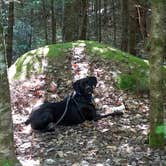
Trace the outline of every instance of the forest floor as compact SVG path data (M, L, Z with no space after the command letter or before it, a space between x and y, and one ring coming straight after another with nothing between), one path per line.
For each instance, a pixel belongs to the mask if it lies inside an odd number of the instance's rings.
M151 150L146 143L148 136L147 136L149 125L149 102L148 95L136 95L116 89L116 81L115 77L119 69L117 65L111 61L106 60L93 56L86 56L85 45L83 44L79 44L69 51L65 57L48 59L47 69L44 74L33 76L29 80L15 81L11 82L11 91L14 126L14 136L16 144L16 151L18 158L24 166L107 166L157 166L166 164L166 151L155 150ZM55 132L45 133L33 132L29 126L25 126L23 122L27 119L33 107L40 104L45 100L52 101L60 101L68 94L72 92L72 82L87 75L96 75L98 82L94 95L96 104L99 109L101 114L104 114L113 111L123 111L124 115L120 117L111 117L98 121L96 127L90 121L76 126L56 126Z

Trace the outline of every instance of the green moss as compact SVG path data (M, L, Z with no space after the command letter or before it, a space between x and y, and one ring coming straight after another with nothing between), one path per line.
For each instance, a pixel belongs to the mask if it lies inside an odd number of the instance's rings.
M65 52L72 48L72 43L64 43L60 44L50 45L48 46L49 48L48 56L52 57L57 56L63 55Z
M118 64L118 70L122 71L120 72L122 73L118 75L117 82L117 87L124 90L129 90L137 92L149 91L149 77L148 79L149 73L149 67L148 62L134 56L128 53L123 52L117 49L113 48L109 45L102 44L92 41L86 41L87 46L88 54L92 56L99 56L104 58L108 61L110 60L115 63Z
M151 148L157 148L158 149L159 148L164 149L164 144L165 140L164 142L165 139L164 132L155 132L157 131L153 132L155 131L149 133L149 144Z
M136 57L128 53L123 52L117 49L113 48L110 46L103 44L98 43L93 41L94 42L90 41L91 42L86 41L88 53L93 56L94 55L101 56L105 58L107 58L118 61L119 62L126 63L127 67L130 65L135 67L136 64L138 67L142 67L146 69L148 69L148 63L139 58Z
M131 89L129 90L134 90L136 87L136 83L135 79L133 75L124 74L120 74L117 80L118 80L118 86L117 84L118 88L127 90Z
M23 75L23 78L29 77L32 73L42 73L44 70L43 62L42 62L44 58L53 58L66 55L67 52L74 47L78 46L83 44L85 46L87 54L91 56L98 56L98 57L106 59L106 61L111 61L116 64L117 64L117 70L120 70L121 74L118 75L117 87L121 89L130 90L138 92L141 91L146 91L146 93L149 89L149 66L148 61L143 60L128 53L126 53L114 48L109 45L103 44L93 41L78 41L76 42L64 43L45 46L28 52L22 56L17 60L15 64L16 70L14 74L14 79L20 79ZM163 87L166 87L166 78L165 76L164 78L164 82L165 86ZM166 76L166 68L164 68L164 75Z
M10 159L12 158L8 159L2 158L0 156L0 166L17 166L15 165L20 166L21 166L21 165L17 159Z
M33 73L37 73L39 74L43 72L44 72L44 67L42 62L44 58L52 57L63 56L68 49L72 48L72 43L61 43L63 44L58 44L50 45L33 50L26 53L19 58L14 65L15 65L15 72L13 75L13 77L14 79L27 78Z

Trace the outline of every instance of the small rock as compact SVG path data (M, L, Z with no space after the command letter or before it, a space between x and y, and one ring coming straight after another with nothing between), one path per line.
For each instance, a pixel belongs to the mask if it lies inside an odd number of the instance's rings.
M31 143L29 142L25 143L23 143L20 147L20 149L26 149L31 147Z
M96 166L103 166L105 165L101 163L97 163Z
M105 162L105 166L109 166L113 165L113 161L112 163L111 159L107 159Z
M80 166L80 164L79 163L76 163L72 164L72 166Z
M58 151L57 154L60 158L64 157L64 153L62 151Z
M52 165L56 163L55 160L51 159L46 159L45 162L46 165Z
M85 160L84 159L81 163L81 166L89 166L89 162Z

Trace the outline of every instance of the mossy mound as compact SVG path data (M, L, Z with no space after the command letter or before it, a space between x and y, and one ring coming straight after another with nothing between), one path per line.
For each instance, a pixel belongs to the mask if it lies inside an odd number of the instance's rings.
M48 64L47 65L47 60L48 58L57 57L65 55L65 52L69 50L68 49L72 48L72 44L70 43L66 43L64 44L57 44L45 46L28 52L23 55L19 58L17 60L10 68L9 71L9 79L24 79L28 78L33 74L40 74L44 72Z
M102 44L94 41L79 41L75 42L65 43L45 46L28 52L20 57L15 63L9 70L9 75L11 79L24 79L35 73L39 74L43 72L47 66L46 61L46 59L52 57L52 58L57 57L64 56L74 47L75 47L81 43L84 43L86 46L86 51L87 55L92 56L97 56L106 59L106 60L116 64L117 68L120 72L117 77L117 87L121 89L128 90L130 90L138 92L146 91L146 93L149 89L149 66L148 61L143 60L132 55L128 53L123 52L117 49L113 48L109 45ZM61 58L57 59L57 61L61 59ZM163 71L166 73L166 70Z
M117 77L117 87L124 90L131 90L137 92L143 92L148 91L149 83L149 66L148 61L144 60L143 60L128 53L123 52L108 45L98 43L94 42L86 42L88 43L87 46L88 54L94 56L99 56L109 61L111 61L117 65L117 69L121 71L120 72Z

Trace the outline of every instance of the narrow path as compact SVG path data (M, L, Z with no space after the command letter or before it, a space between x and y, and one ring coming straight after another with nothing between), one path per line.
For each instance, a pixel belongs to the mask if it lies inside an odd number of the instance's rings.
M71 58L72 71L74 79L73 81L76 81L77 80L85 77L88 76L89 72L89 64L85 51L86 44L84 43L78 43L80 44L75 47L73 47L72 52L72 60Z

